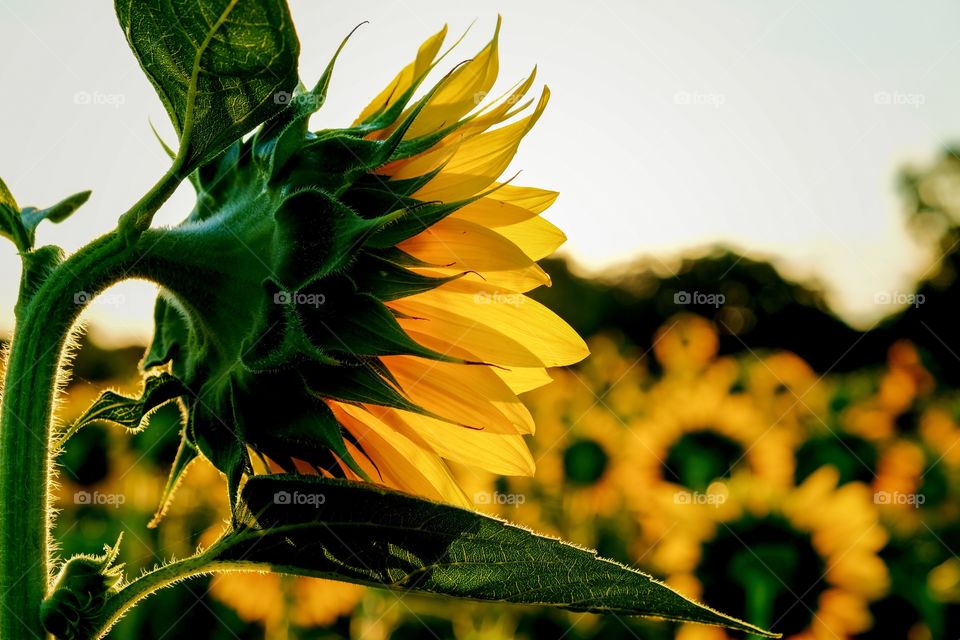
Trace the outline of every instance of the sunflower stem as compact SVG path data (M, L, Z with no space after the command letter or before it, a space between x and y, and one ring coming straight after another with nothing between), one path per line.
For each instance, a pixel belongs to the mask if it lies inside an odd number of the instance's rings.
M0 640L47 637L39 618L40 605L47 593L51 572L50 536L51 510L49 490L52 472L51 433L54 401L64 374L62 356L77 317L95 296L107 287L130 276L130 272L151 249L151 245L135 241L142 235L141 222L132 235L121 229L99 237L53 269L34 292L23 286L17 305L17 322L7 358L0 411L0 592L4 603L0 610ZM122 219L148 222L179 184L175 166L124 215Z

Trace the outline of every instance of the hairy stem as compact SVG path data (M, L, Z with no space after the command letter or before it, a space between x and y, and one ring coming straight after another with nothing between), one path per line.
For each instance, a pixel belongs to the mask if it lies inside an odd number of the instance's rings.
M46 638L39 619L39 608L48 588L51 568L49 532L50 521L49 486L51 471L50 433L54 402L61 373L61 360L64 348L77 317L91 297L111 285L128 277L151 247L145 235L139 242L132 243L117 232L111 232L87 245L53 270L29 299L18 301L19 313L6 367L0 411L0 600L0 640ZM127 215L156 211L176 187L177 179L168 173Z
M109 599L98 615L97 629L88 640L98 640L105 637L112 627L136 604L154 592L192 577L219 572L255 571L264 569L251 563L218 561L214 559L220 549L221 541L205 551L185 559L168 563L153 570L128 583Z

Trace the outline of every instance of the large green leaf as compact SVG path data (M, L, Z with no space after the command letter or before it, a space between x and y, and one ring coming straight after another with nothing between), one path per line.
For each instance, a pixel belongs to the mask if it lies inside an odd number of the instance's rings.
M691 601L645 574L597 556L594 552L559 541L478 513L359 483L305 476L279 475L249 478L239 499L243 509L235 519L241 526L215 547L214 562L281 572L474 599L555 606L576 611L650 616L724 626L770 637L775 635Z
M162 100L180 138L181 174L186 174L283 109L297 84L297 63L299 44L285 0L115 0L116 12L129 44Z

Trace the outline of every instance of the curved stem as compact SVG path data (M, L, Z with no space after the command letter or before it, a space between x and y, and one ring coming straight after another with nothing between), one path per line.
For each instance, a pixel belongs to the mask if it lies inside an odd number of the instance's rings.
M219 561L215 559L223 547L231 544L228 538L223 538L206 550L186 559L168 563L143 575L127 584L107 600L106 604L99 613L96 628L89 640L98 640L105 637L112 627L136 604L156 591L192 577L219 572L257 571L259 569L252 563Z
M93 296L112 284L136 274L153 247L153 237L163 232L139 233L132 237L119 230L107 234L87 245L53 270L28 300L18 301L19 312L4 374L2 404L0 408L0 599L0 640L47 637L39 620L39 606L46 594L50 577L50 508L48 491L51 462L50 436L53 405L61 377L62 354L77 317ZM179 181L173 172L168 174L124 216L134 219L144 216L148 219L174 191Z
M39 605L45 594L49 577L48 554L50 456L49 437L53 403L59 381L62 352L77 316L88 300L87 294L94 294L115 281L131 251L125 250L114 234L108 234L93 242L57 268L31 298L17 324L8 359L0 417L0 588L4 606L0 608L0 639L46 637L39 623Z

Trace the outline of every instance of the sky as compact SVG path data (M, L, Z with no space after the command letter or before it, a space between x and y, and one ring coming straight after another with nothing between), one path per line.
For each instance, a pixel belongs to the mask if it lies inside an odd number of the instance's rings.
M315 128L343 126L412 58L420 42L446 22L454 35L475 24L451 60L467 59L487 42L499 13L503 16L500 87L507 89L538 64L538 79L553 90L550 108L526 140L508 173L523 170L516 183L556 189L562 194L547 216L570 237L562 251L591 273L640 256L659 262L719 242L776 262L790 277L823 282L833 306L852 322L863 327L895 309L876 302L879 294L905 292L935 257L907 235L895 178L903 164L929 162L945 144L960 139L960 33L960 4L948 2L694 1L657 2L602 0L589 3L536 0L489 2L292 0L290 4L301 41L301 76L311 85L346 32L366 20L339 60L327 104L313 122ZM93 189L93 198L66 223L41 227L37 244L55 243L70 252L113 227L117 217L142 195L165 170L169 162L149 130L151 121L169 142L174 138L164 110L128 49L108 1L0 0L0 174L22 205L46 206L78 190ZM116 343L149 337L153 289L139 282L114 287L91 307L85 316ZM20 262L9 242L0 244L0 332L11 327ZM175 224L191 209L192 191L184 185L158 214L155 224Z

